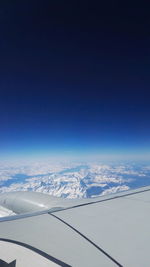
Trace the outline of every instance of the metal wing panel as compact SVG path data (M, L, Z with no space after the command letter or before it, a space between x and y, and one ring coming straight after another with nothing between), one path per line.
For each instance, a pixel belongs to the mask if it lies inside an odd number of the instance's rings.
M126 266L140 266L149 266L150 262L149 244L150 242L150 230L149 232L150 224L150 191L144 190L146 191L139 193L139 189L133 193L129 194L116 198L108 199L108 201L100 202L90 205L84 205L77 208L70 209L63 211L56 212L54 213L57 217L70 225L95 243L101 248L109 254L113 256L121 265ZM134 193L138 192L137 194Z
M51 263L63 266L123 266L135 267L149 266L150 258L149 248L150 236L149 226L150 224L150 211L149 207L150 197L150 187L144 188L94 199L78 201L63 202L62 208L58 209L61 203L55 203L55 208L48 211L44 211L31 214L25 214L18 217L8 218L0 221L0 243L9 242L9 250L3 252L6 258L9 256L12 243L14 250L14 245L20 246L42 256L43 258L48 259ZM34 201L34 194L30 194L30 199ZM16 267L24 267L23 266L18 261ZM28 251L23 251L23 259ZM30 267L35 267L32 260ZM43 266L40 262L40 267L45 266L43 261ZM0 260L1 258L2 250L0 250ZM14 254L18 257L22 254ZM43 197L47 202L47 197ZM2 202L6 203L5 198ZM36 199L40 196L37 194Z
M9 263L8 265L2 265L1 260L0 261L0 265L1 267L5 266L10 267L12 266L17 267L19 266L24 267L28 267L32 266L37 267L54 267L58 266L58 264L49 260L48 259L33 251L28 248L24 248L24 247L14 243L4 241L0 241L0 257L5 263ZM13 264L9 264L14 262L14 261L16 262L12 265Z
M73 266L99 266L102 264L101 266L116 266L108 258L97 250L93 245L88 242L69 227L52 216L48 214L36 216L10 221L2 222L0 224L0 235L1 239L12 240L19 243L20 242L29 246L37 249L59 260L58 263L63 266L60 262ZM18 265L18 267L22 265ZM39 266L42 267L42 265Z

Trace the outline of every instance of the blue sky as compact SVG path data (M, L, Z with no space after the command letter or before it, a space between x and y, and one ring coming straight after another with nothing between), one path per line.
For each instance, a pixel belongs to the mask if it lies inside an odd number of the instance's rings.
M149 158L150 150L150 108L149 101L150 97L149 88L150 84L149 75L149 47L150 43L149 34L150 19L146 7L131 7L124 10L123 6L116 4L112 6L92 6L81 4L80 8L73 3L69 5L65 4L56 4L45 1L41 7L41 2L37 1L36 13L34 7L34 1L25 4L21 3L17 4L3 3L2 8L0 35L1 36L0 53L1 60L0 65L1 72L0 87L0 121L1 125L0 136L0 158L29 157L48 155L75 157L101 155L124 155L129 156L134 155Z

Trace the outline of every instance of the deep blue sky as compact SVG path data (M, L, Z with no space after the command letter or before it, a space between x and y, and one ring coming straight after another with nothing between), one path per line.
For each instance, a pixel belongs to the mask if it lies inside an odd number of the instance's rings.
M0 5L0 158L28 155L57 154L79 155L83 154L148 154L150 150L150 81L149 75L150 67L150 6L133 4L126 6L119 1L107 1L106 5L96 4L92 1L3 1Z

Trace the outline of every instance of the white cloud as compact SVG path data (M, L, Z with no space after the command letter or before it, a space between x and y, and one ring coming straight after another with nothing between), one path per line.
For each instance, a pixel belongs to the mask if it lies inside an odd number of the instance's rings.
M118 186L114 187L104 190L102 194L100 195L105 195L119 192L128 190L129 188L129 186L124 185L122 186Z

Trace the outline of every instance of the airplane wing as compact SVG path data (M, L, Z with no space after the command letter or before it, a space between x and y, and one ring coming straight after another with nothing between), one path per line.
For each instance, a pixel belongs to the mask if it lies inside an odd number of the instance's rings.
M38 193L26 192L9 193L0 195L0 205L11 210L18 215L0 218L0 266L19 267L27 267L70 266L87 266L91 267L100 266L125 266L133 267L150 266L150 251L149 247L150 241L150 186L138 189L96 198L81 200L62 200Z

